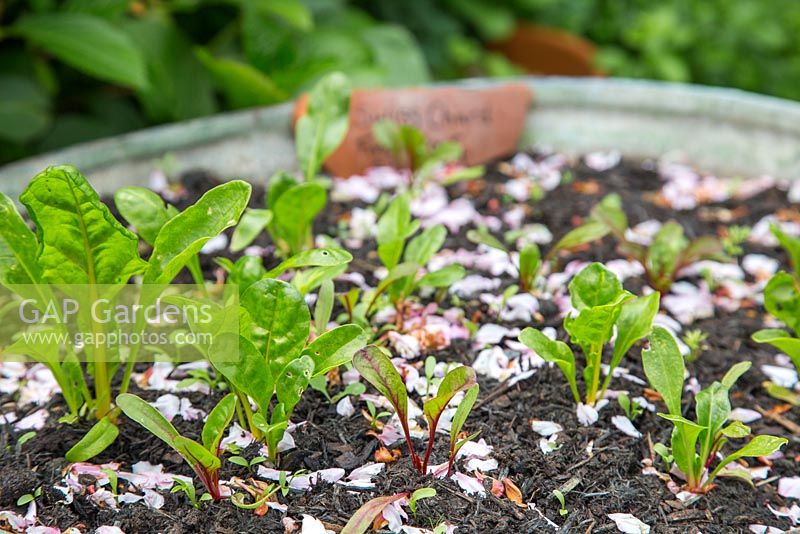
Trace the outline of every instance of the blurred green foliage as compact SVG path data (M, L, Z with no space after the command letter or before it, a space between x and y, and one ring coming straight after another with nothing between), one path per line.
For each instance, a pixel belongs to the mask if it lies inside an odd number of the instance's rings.
M589 39L599 46L597 65L610 75L664 80L733 87L793 99L800 99L800 3L796 0L665 0L658 2L642 0L499 0L500 8L506 7L517 16L543 25L561 28Z
M247 0L0 0L0 164L38 152L155 124L193 118L224 110L276 103L295 97L332 69L343 71L359 86L408 85L456 77L509 75L520 72L504 58L485 50L482 43L508 37L520 19L555 27L583 36L598 44L597 65L608 74L736 87L800 100L800 3L796 0L569 0Z
M402 26L376 21L363 11L336 0L138 0L0 0L0 162L85 140L116 134L151 124L188 119L228 109L271 104L288 99L311 86L324 72L342 70L359 86L427 83L430 78L429 68L413 36Z

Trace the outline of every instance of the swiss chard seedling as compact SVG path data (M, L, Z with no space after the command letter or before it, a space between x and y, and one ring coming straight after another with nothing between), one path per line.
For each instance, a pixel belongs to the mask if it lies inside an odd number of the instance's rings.
M180 435L171 423L155 408L137 396L129 394L120 394L116 400L117 404L128 417L141 425L180 454L193 470L205 486L214 501L219 501L223 497L219 481L218 472L221 464L220 457L221 453L220 444L226 429L234 417L236 401L234 394L229 394L220 401L208 415L202 431L202 444Z
M104 297L99 288L125 284L135 275L142 275L146 284L168 284L186 265L192 265L197 253L208 240L236 223L249 198L251 186L241 181L233 181L213 189L182 213L164 205L155 195L136 189L126 190L117 197L121 207L139 227L139 232L154 248L148 262L139 257L137 237L117 221L82 174L72 166L48 167L34 178L20 197L36 227L36 233L31 232L8 197L0 193L0 250L8 252L0 263L0 283L9 287L24 283L36 288L38 303L53 302L49 284L86 285L89 295L81 295L94 303ZM88 344L84 348L94 393L72 346L26 344L20 339L9 350L41 362L50 369L59 385L70 411L69 420L75 420L84 408L100 420L87 436L72 448L67 455L70 461L82 461L100 452L117 437L111 402L111 385L121 359L117 348ZM128 354L120 389L124 393L127 389L140 345L134 344ZM95 333L114 331L115 323L94 324ZM140 331L144 326L142 318L135 330Z
M534 243L528 243L520 248L516 254L517 258L518 268L519 289L525 292L530 292L535 289L537 278L539 278L540 270L543 264L539 247ZM505 252L513 258L512 252L508 249L504 243L489 233L486 228L480 228L471 230L467 232L467 239L477 244L485 245Z
M479 390L473 369L465 366L458 367L450 371L439 384L436 395L426 401L423 406L423 412L428 425L428 442L424 456L420 457L416 451L411 437L408 416L408 398L405 384L400 375L383 349L374 345L370 345L359 351L353 358L354 366L364 378L378 390L392 405L400 422L413 466L422 474L426 473L434 443L436 430L440 417L449 404L458 393L465 392L464 398L459 405L452 421L451 430L451 440L448 471L452 471L452 465L459 449L472 437L460 439L461 430L475 402Z
M682 336L682 340L689 349L689 353L686 356L686 362L692 362L696 361L707 347L705 343L708 338L708 334L699 329L693 329L688 331Z
M769 313L784 323L789 331L773 328L761 330L752 335L752 339L757 342L770 344L789 356L797 369L800 370L800 279L784 272L779 272L770 279L764 290L764 306Z
M441 225L434 225L414 236L420 225L419 221L411 218L408 195L402 194L395 198L378 221L377 236L379 257L389 273L376 290L366 311L367 317L378 299L385 290L402 319L405 300L421 287L438 288L446 288L465 276L465 270L462 265L452 264L435 271L426 273L420 276L420 272L443 246L447 235L447 229Z
M732 476L751 481L749 470L739 468L729 469L730 464L744 457L755 457L771 455L786 443L787 439L766 435L755 435L747 444L718 460L720 453L731 439L743 439L751 434L750 428L738 421L728 422L731 412L729 392L739 377L749 369L751 362L742 362L733 366L721 380L702 390L695 397L695 420L690 420L683 416L681 404L685 372L684 359L672 334L664 328L656 327L650 336L650 347L642 351L642 360L645 373L650 384L661 396L668 410L657 415L672 422L671 455L675 465L685 476L687 489L698 494L713 489L716 476ZM662 448L661 457L670 456Z
M241 296L240 335L221 334L208 349L207 355L214 368L223 375L239 398L246 424L254 436L267 442L270 461L277 461L278 444L283 437L293 411L312 378L320 376L350 361L354 352L364 345L365 341L362 329L355 325L343 325L323 333L309 343L311 319L309 309L301 294L288 283L269 278L253 283ZM247 397L258 407L254 413ZM223 316L227 310L222 309L217 312ZM238 358L229 358L237 350Z
M795 277L800 281L800 237L794 237L787 234L778 225L774 225L770 228L773 234L784 249L789 257L791 266Z
M303 251L291 256L269 271L264 268L261 258L250 256L244 256L233 262L227 258L217 258L216 262L228 272L228 281L233 284L237 284L242 293L258 280L278 277L289 271L293 271L291 278L291 284L302 294L306 294L328 283L332 283L332 279L344 272L352 258L350 253L340 248L318 248Z
M406 169L412 174L412 192L421 192L434 172L440 169L446 164L458 161L463 156L463 149L459 142L453 141L443 141L431 147L422 132L414 126L406 124L399 124L390 120L377 121L373 126L373 136L378 143L391 152L396 167ZM483 176L484 171L483 165L455 170L448 173L444 181L446 185Z
M572 343L579 346L584 354L586 365L583 371L583 378L586 385L585 404L593 406L604 397L614 371L624 356L635 343L649 334L653 320L659 308L659 294L655 293L637 298L623 288L618 278L600 263L593 263L585 268L573 278L569 285L569 290L574 313L565 317L563 323ZM538 330L528 327L523 330L518 339L544 359L557 365L566 377L576 403L581 403L577 379L576 360L572 349L566 343L551 339ZM607 374L601 385L601 366L604 346L611 340L616 328L616 338Z
M665 222L655 235L649 247L632 241L625 235L628 229L628 219L622 208L621 198L615 194L610 194L594 207L587 222L572 231L556 245L555 250L572 247L571 241L566 246L561 242L574 240L582 243L602 238L610 234L617 240L619 253L638 262L645 268L645 275L651 287L662 293L668 292L679 271L690 264L703 260L727 260L722 241L714 236L703 236L690 241L685 235L683 228L679 223L672 221Z
M342 142L347 132L350 94L350 83L342 73L331 73L320 80L309 93L306 113L297 121L295 132L296 155L303 175L303 180L284 172L277 172L269 181L266 198L266 209L251 209L246 212L234 234L233 245L236 250L244 249L266 228L281 253L287 258L313 246L313 222L327 203L327 189L318 176L323 162Z
M772 277L764 289L764 307L773 316L785 324L789 331L773 328L761 330L752 335L752 339L757 342L770 344L789 356L797 369L800 370L800 239L789 236L776 226L772 226L772 232L786 250L795 273L779 272ZM768 381L766 386L769 393L795 405L800 405L800 398L794 393Z

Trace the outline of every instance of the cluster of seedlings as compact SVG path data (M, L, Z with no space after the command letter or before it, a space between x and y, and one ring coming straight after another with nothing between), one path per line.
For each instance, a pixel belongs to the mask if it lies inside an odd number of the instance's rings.
M50 167L35 177L19 199L36 230L32 231L12 200L0 193L0 282L20 298L30 297L18 288L37 287L45 298L50 285L91 284L101 293L121 284L168 285L186 268L196 285L193 297L173 297L211 305L211 322L191 324L195 333L209 333L214 341L187 346L211 370L194 376L225 395L208 414L198 440L181 435L162 411L129 391L146 346L111 354L103 347L39 346L18 340L3 352L24 355L49 369L67 406L64 425L87 419L97 422L66 454L67 461L81 466L119 439L119 424L124 414L167 444L184 458L206 490L198 499L192 481L178 480L173 491L183 491L193 505L229 498L239 508L259 510L286 491L295 476L280 471L273 483L239 484L240 493L219 478L226 450L222 442L232 423L262 445L264 456L251 460L235 454L227 460L253 469L258 464L278 469L295 408L310 387L344 410L360 394L368 399L371 432L386 432L386 416L398 425L412 467L422 476L454 477L459 453L479 436L469 431L468 417L480 395L476 371L468 365L424 362L424 392L408 383L408 359L441 343L434 334L416 337L420 307L432 302L434 309L448 297L457 307L459 291L483 282L472 278L459 258L446 259L451 220L414 217L412 205L424 206L432 184L448 186L482 177L484 169L456 166L462 148L449 142L430 147L418 129L386 121L375 125L375 138L393 154L405 179L394 195L382 194L371 204L377 260L375 288L359 282L337 295L335 281L354 280L349 265L355 260L338 239L314 235L314 221L326 207L333 183L320 174L322 163L341 142L347 130L349 87L342 75L330 75L310 92L308 110L295 127L300 176L282 172L269 179L264 207L252 208L250 184L236 180L217 186L181 211L147 188L125 187L114 194L115 207L125 222L117 220L79 171L71 166ZM703 261L728 262L740 252L741 237L698 236L691 240L677 221L665 222L645 240L630 226L618 194L604 197L584 220L541 255L533 230L499 237L487 219L466 235L488 257L504 258L517 281L488 306L501 314L515 311L511 303L543 294L561 259L610 235L620 255L640 268L646 283L637 294L624 288L619 275L600 262L585 264L570 278L561 327L569 339L557 340L552 328L527 327L518 332L517 348L562 370L582 424L594 424L611 397L616 399L631 421L642 413L641 403L609 389L620 365L634 346L642 346L641 363L665 425L672 425L670 442L653 444L670 481L681 480L680 490L696 496L710 491L723 475L751 480L749 471L736 462L745 457L769 457L787 443L787 438L752 434L748 425L731 419L730 390L751 364L745 357L719 380L693 394L693 416L686 398L686 362L699 354L704 339L699 331L680 337L657 320L664 299L684 269ZM774 346L800 369L800 240L774 226L771 231L789 256L793 271L775 273L763 288L764 309L784 326L759 330L752 340ZM436 494L420 477L418 489L372 499L356 512L341 533L361 533L406 505L416 514L417 501ZM231 252L246 250L266 231L274 245L275 265L269 268L258 254L216 258L226 281L206 282L198 255L211 241L231 227ZM381 395L371 397L357 379L331 397L327 380L344 369L359 375ZM442 465L431 465L437 433L446 419L450 444ZM798 403L792 389L771 382L765 386L776 397ZM465 338L479 338L483 329L464 317ZM231 316L238 320L238 333L220 333ZM424 402L420 411L408 397L416 389ZM494 480L511 499L514 483ZM451 526L442 521L433 532L448 532ZM210 303L209 292L225 296ZM420 435L427 433L427 441L420 451ZM532 198L543 195L539 189L527 193Z

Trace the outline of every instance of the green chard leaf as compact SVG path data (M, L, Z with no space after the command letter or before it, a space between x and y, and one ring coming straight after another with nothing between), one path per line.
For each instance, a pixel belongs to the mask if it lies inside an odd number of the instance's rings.
M353 364L360 374L371 384L391 403L400 419L404 424L407 420L408 400L405 384L389 358L382 349L374 345L369 345L356 353L353 359Z
M789 256L792 267L796 276L800 279L800 238L791 236L782 231L782 229L777 225L772 224L771 229L772 233L778 240L781 245L786 251Z
M547 260L551 260L560 252L564 250L570 250L580 246L603 238L610 233L610 228L605 223L597 221L588 221L588 222L570 231L565 235L551 248L546 257Z
M216 370L222 374L233 387L251 397L255 402L260 412L267 413L274 390L273 376L263 356L252 342L243 336L239 336L231 334L223 334L217 337L209 352L209 359ZM238 351L238 358L230 357Z
M541 263L541 257L539 248L536 244L532 243L523 248L519 253L519 274L520 284L523 290L528 291L532 288L539 270Z
M40 246L38 262L42 270L42 280L53 283L76 284L113 284L126 283L131 276L144 270L145 264L138 256L138 238L117 221L85 178L72 166L48 167L34 178L20 197L37 227Z
M142 399L134 395L125 393L117 396L116 403L125 415L145 428L152 434L166 443L187 460L191 464L195 465L191 460L184 443L179 441L180 435L173 425L155 408Z
M649 249L646 261L647 272L652 273L653 279L657 281L671 281L676 270L679 266L680 256L690 243L685 237L683 228L678 222L668 221L659 230L654 237Z
M367 336L360 326L352 324L346 324L335 328L319 336L304 349L303 354L309 356L314 362L314 376L321 376L333 369L352 361L354 353L366 344Z
M344 249L332 248L321 248L303 251L296 254L281 263L265 275L273 279L279 276L287 270L308 267L330 267L344 265L348 264L353 258L351 254Z
M119 432L117 425L112 422L107 416L100 420L86 433L82 439L67 451L65 458L69 462L83 462L88 460L99 454L114 442L118 436Z
M709 476L708 483L710 483L719 473L723 468L732 462L744 457L754 457L767 456L775 452L789 441L785 438L767 435L759 435L752 438L749 443L723 459Z
M325 206L327 202L327 193L321 185L309 182L292 185L285 189L276 188L274 192L281 194L276 198L270 197L273 218L268 227L273 238L281 248L292 253L296 253L313 245L312 226L313 221L317 215Z
M480 388L477 382L467 390L463 399L458 406L451 422L450 438L451 442L451 456L454 456L458 451L456 447L459 441L459 437L467 418L471 411L477 399Z
M800 281L793 278L790 274L783 272L779 272L771 278L764 290L764 306L768 312L786 324L796 335L800 335Z
M281 403L288 417L300 399L314 373L314 361L308 356L304 355L289 362L279 375L276 384L276 395L279 403Z
M247 208L244 212L239 223L236 227L232 236L230 248L232 252L238 252L244 249L252 243L261 232L265 229L272 219L272 211L264 209L257 209Z
M731 407L729 399L729 389L719 382L715 382L710 386L700 391L695 398L697 423L704 428L699 437L701 444L701 457L706 458L710 452L717 435L729 418L731 411Z
M240 304L249 314L256 328L255 340L275 377L286 365L300 354L305 346L310 332L310 311L302 296L288 283L274 279L263 279L253 284L242 294Z
M590 217L592 221L604 223L617 238L623 238L628 226L627 216L622 208L622 200L619 194L613 193L606 196L592 209Z
M462 366L454 369L449 372L440 383L436 396L425 402L423 406L423 411L429 426L429 431L433 437L439 418L455 395L466 390L476 384L476 378L475 371L470 367L466 366Z
M348 79L341 73L335 72L325 76L314 87L309 94L307 112L297 122L295 132L295 140L299 163L307 181L314 180L324 162L343 141L347 132L349 107L351 87Z
M602 263L596 262L584 268L570 281L569 289L572 305L578 310L617 303L625 293L617 276L606 268Z
M332 280L328 279L321 283L314 309L314 325L316 336L323 335L326 331L332 314L335 298L335 286Z
M185 265L193 258L210 239L236 224L245 208L250 197L251 187L248 183L236 180L218 186L205 193L196 203L166 222L157 236L153 245L153 251L149 261L149 266L144 278L145 283L170 283Z
M800 338L790 336L786 331L778 329L766 329L755 332L751 338L758 343L766 343L770 344L789 356L792 360L796 368L800 369Z
M419 222L412 219L410 211L410 201L407 194L401 194L394 199L378 221L377 230L378 255L385 267L391 269L397 265L402 257L406 239L412 235L419 228Z
M151 245L155 243L156 238L162 227L171 219L178 214L178 210L170 205L166 205L161 197L147 188L139 187L125 187L118 190L114 195L115 204L119 212L129 224L133 226L144 241Z
M427 273L417 281L417 285L422 287L445 288L464 278L466 274L466 270L462 265L456 264L450 264L436 271Z
M0 192L0 284L33 284L41 281L41 269L37 259L37 255L39 246L36 237L23 220L12 200L4 194Z
M642 361L645 374L651 386L660 393L671 415L681 415L681 402L685 370L684 360L676 341L672 334L664 328L656 326L649 337L650 346L642 351Z
M425 266L441 248L444 244L447 236L447 230L443 225L437 224L426 229L418 235L409 241L404 254L404 262L410 262L415 263L421 266Z
M235 394L229 393L214 407L208 415L202 431L202 442L204 447L215 456L218 456L219 444L224 436L224 432L230 424L235 414L236 398Z
M574 398L577 403L581 402L577 386L577 380L574 354L567 344L557 340L552 340L540 331L527 326L520 334L519 340L528 347L545 360L556 364L567 379Z

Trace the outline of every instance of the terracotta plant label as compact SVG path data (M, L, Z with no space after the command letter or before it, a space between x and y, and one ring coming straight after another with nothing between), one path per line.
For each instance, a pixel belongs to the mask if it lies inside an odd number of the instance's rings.
M477 89L448 87L430 88L356 90L352 93L350 108L350 127L344 142L326 161L326 169L339 177L363 173L368 167L393 164L391 154L377 143L372 134L372 124L383 119L413 125L422 131L429 142L434 144L446 140L457 140L464 148L463 163L470 165L480 164L514 151L524 127L527 111L532 98L531 90L523 84L510 84L496 87ZM302 98L296 106L295 115L299 116L304 112L306 101Z

